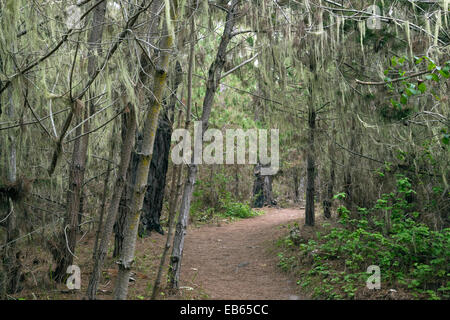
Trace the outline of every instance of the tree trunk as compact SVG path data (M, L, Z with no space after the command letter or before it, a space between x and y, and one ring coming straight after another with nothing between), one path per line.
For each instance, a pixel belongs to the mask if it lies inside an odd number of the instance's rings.
M353 153L349 154L349 159L345 169L344 184L344 190L346 194L344 201L344 203L347 209L350 210L351 215L353 211L353 196L352 175L352 171L354 168L355 157ZM355 125L355 119L353 116L351 120L350 138L349 149L355 151L356 138Z
M53 253L54 258L57 264L56 268L53 274L53 279L56 281L61 282L65 280L67 267L73 264L73 259L75 252L78 223L78 216L80 208L80 193L82 185L84 172L84 167L82 151L82 139L76 139L73 146L72 161L71 161L69 177L69 185L67 195L67 210L63 225L62 234L59 235L59 244L58 248L54 248ZM81 122L84 106L81 101L78 100L74 102L74 113L77 123ZM75 133L77 137L82 134L82 126L78 126Z
M112 199L108 211L104 228L102 233L100 245L94 259L94 267L90 279L87 292L87 295L90 300L95 299L99 281L100 281L102 269L107 252L110 239L112 234L114 223L116 219L118 208L126 181L126 175L132 151L134 146L136 127L136 117L134 109L134 106L129 105L129 113L124 115L126 126L124 126L125 138L123 139L121 155L117 178L114 187Z
M126 217L129 214L130 210L129 204L131 203L132 191L132 186L134 185L136 178L136 171L138 160L138 156L135 150L140 147L142 141L142 137L136 136L139 133L135 132L135 141L134 148L131 153L131 158L127 169L126 178L126 183L122 193L119 205L119 214L117 215L115 223L113 228L115 236L114 239L114 244L113 257L115 258L119 257L122 251L123 244L125 223ZM123 131L122 140L125 136L125 131ZM124 122L124 127L126 126Z
M87 134L74 141L72 161L69 179L69 187L67 205L68 211L65 220L63 234L60 244L60 248L54 251L56 255L57 265L54 275L56 281L61 281L65 278L67 267L73 263L73 256L75 252L76 242L76 234L82 219L80 209L80 205L83 198L81 195L84 178L84 174L86 163L86 157L89 139L89 135ZM88 73L90 77L96 72L97 64L97 55L93 52L96 46L98 47L102 37L104 23L103 23L106 10L106 0L94 9L92 26L88 41L90 42L88 64ZM89 104L89 110L79 110L83 107L81 101L75 101L76 115L78 119L78 123L84 120L82 116L83 112L85 120L90 115L94 114L95 108L92 101ZM83 127L85 133L89 131L88 120L84 124L76 129L76 135L81 136ZM66 232L67 225L69 227Z
M330 161L331 161L330 166L330 176L329 181L327 185L327 192L326 197L323 203L324 211L324 217L328 219L331 218L331 209L334 190L335 180L335 169L336 165L335 160L335 150L334 146L335 132L334 125L333 127L333 134L332 141L329 142L328 152Z
M293 175L294 193L294 203L299 203L300 198L299 191L299 177L298 173L297 168L293 168Z
M273 176L269 175L267 176L261 175L261 165L257 164L255 167L255 179L253 189L253 208L261 208L265 206L269 206L277 204L273 198L272 187Z
M160 46L162 50L158 65L154 74L153 91L153 95L144 125L142 147L139 154L136 179L133 190L130 212L126 217L123 247L118 264L119 268L114 295L115 300L121 300L126 299L128 290L128 285L131 269L134 259L135 247L140 217L147 186L147 182L150 164L152 157L155 138L162 99L167 77L167 71L169 59L169 54L168 50L172 48L173 39L171 30L169 26L171 22L164 19L164 25L167 33L162 39ZM172 12L176 12L178 8L173 8Z
M116 138L115 140L116 132L116 121L114 124L110 140L112 140L112 144L110 150L109 159L107 167L107 174L106 178L104 182L104 186L102 194L101 205L101 210L95 239L93 251L93 258L94 260L97 254L98 245L103 227L103 223L104 217L106 210L106 202L108 197L107 192L108 194L108 186L110 178L112 168L111 168L114 161L114 157L116 150ZM130 155L131 157L131 150ZM126 172L125 177L126 179Z
M164 109L164 113L160 116L154 144L153 155L150 166L148 179L147 183L148 187L144 200L142 223L146 231L150 232L153 230L164 235L164 231L160 225L160 218L163 204L170 150L174 109L176 102L176 93L181 82L182 72L180 63L177 60L174 72L174 81L168 107Z
M0 286L0 296L4 296L7 294L13 294L19 291L19 288L22 275L22 265L20 259L20 251L17 247L15 240L19 237L19 230L17 226L17 213L14 207L14 202L10 195L4 194L0 194L0 207L5 208L5 214L2 220L6 219L6 244L1 255L3 267L3 281L4 279L3 290ZM10 132L8 136L9 152L7 166L7 180L9 184L13 184L17 183L17 168L16 147L15 132ZM7 116L10 120L14 118L14 108L12 96L12 89L9 89L9 102L6 111Z
M162 275L166 260L167 254L170 248L173 238L173 233L175 225L175 212L176 214L178 196L180 191L181 185L182 165L176 166L174 165L173 167L171 183L171 189L169 203L168 230L165 245L162 253L157 275L153 287L151 299L154 300L159 293ZM180 127L181 119L181 110L180 110L178 119L178 123L177 127Z
M305 225L314 226L315 220L314 194L315 192L315 150L314 139L316 119L316 115L315 110L313 105L313 101L310 101L308 120L309 133L308 138L307 166L307 185L306 196L305 219ZM313 94L312 89L310 92L311 96Z
M197 166L194 162L192 157L191 163L188 167L188 174L183 193L182 201L177 225L174 240L169 269L169 286L173 289L178 289L181 269L181 264L184 246L184 242L189 214L192 196L197 173ZM214 97L219 84L222 70L226 61L226 49L232 35L232 31L236 21L236 7L239 1L233 0L227 11L226 21L225 26L218 49L216 57L209 69L205 97L203 101L203 108L201 120L202 124L202 139L204 133L207 129Z
M96 71L98 63L97 61L100 54L101 47L100 45L103 33L103 29L105 17L107 1L104 1L93 9L92 24L88 39L88 74L91 78ZM95 114L94 93L89 89L89 100L88 107L85 111L84 120ZM83 166L87 168L87 151L89 143L89 134L85 134L82 138L81 136L82 142L83 150L81 151ZM84 187L81 191L80 204L81 211L80 209L78 220L78 226L80 233L84 209L86 207L85 202L87 198L84 193ZM86 121L83 125L84 134L90 131L89 121ZM84 172L83 176L82 180L84 180Z

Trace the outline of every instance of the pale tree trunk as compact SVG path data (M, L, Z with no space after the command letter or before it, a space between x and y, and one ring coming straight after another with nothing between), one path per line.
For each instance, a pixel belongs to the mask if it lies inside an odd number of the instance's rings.
M164 19L164 29L168 31L166 35L162 37L160 46L162 50L158 64L154 73L153 90L153 94L144 125L142 145L139 156L136 179L133 189L132 200L130 206L130 211L126 218L124 233L124 240L121 254L118 262L119 270L116 282L114 296L115 300L121 300L126 299L128 291L128 283L134 258L136 239L139 225L139 221L146 190L150 163L152 158L155 137L164 89L166 84L169 59L169 54L168 50L172 48L173 38L169 27L171 22ZM173 8L172 12L176 12L178 8ZM170 2L166 1L166 6Z
M193 191L198 169L196 164L192 162L188 167L187 179L185 183L180 211L176 228L173 247L170 262L168 278L171 289L178 289L181 269L181 265L188 220ZM233 0L228 9L225 26L214 62L210 66L208 74L206 93L203 103L203 108L201 120L202 124L202 137L207 128L215 94L219 84L222 70L226 61L227 46L232 36L232 32L236 21L238 0Z
M175 218L176 206L181 185L182 165L179 165L174 171L175 173L172 180L173 182L175 179L175 175L177 175L177 182L175 194L171 195L169 214L169 227L166 242L160 263L157 276L155 281L151 299L156 299L157 294L159 293L162 274L166 258L172 242L172 239L175 226ZM195 50L195 25L194 14L191 17L191 28L190 47L188 71L188 93L186 111L186 117L184 129L188 130L190 125L191 117L192 89L192 79ZM174 186L172 186L172 191L174 190ZM170 277L170 270L169 275Z
M182 79L182 73L181 64L177 60L173 73L173 81L170 95L168 105L160 116L154 144L153 156L150 166L148 180L148 188L144 199L143 212L143 233L154 231L164 235L164 232L160 224L160 219L164 198L164 194L166 183L166 178L168 167L171 142L172 128L174 117L175 107L177 100L177 91Z
M125 220L130 211L130 207L133 191L132 189L136 181L137 169L139 158L137 150L140 150L142 141L142 134L138 131L136 134L136 141L127 173L127 181L126 186L123 192L121 202L119 208L119 213L114 228L114 234L115 232L113 257L119 257L122 251L124 236ZM158 27L160 22L160 17L163 11L161 12L163 0L153 0L150 9L149 14L150 18L147 35L147 40L149 43L153 43L157 46L156 42L159 36L160 31ZM142 52L140 58L141 66L139 76L139 84L143 86L147 85L149 81L149 75L155 73L154 65L149 58L150 54L153 50L152 46L148 46L148 52ZM157 60L157 53L156 49L153 55L153 60Z
M90 277L87 293L88 298L91 300L96 298L96 294L101 276L102 268L105 260L117 213L123 190L125 186L127 169L128 167L135 140L136 124L136 117L133 105L128 105L129 112L124 115L126 124L123 129L125 130L125 136L123 140L118 174L114 186L111 202L109 206L107 215L102 233L100 245L94 259L94 267Z
M182 165L176 166L174 164L173 168L171 180L171 189L169 201L168 231L167 232L166 242L161 257L160 264L158 268L158 272L153 287L151 299L154 300L158 294L160 290L161 281L164 267L169 249L170 249L173 238L173 234L175 226L175 212L176 214L178 196L180 191L181 185ZM180 110L177 127L180 127L181 116L181 112Z
M165 263L168 251L169 250L173 232L174 223L173 223L176 210L175 209L176 199L174 199L178 194L179 191L176 185L177 175L177 169L174 165L172 175L172 180L171 191L169 201L168 231L167 233L166 242L162 253L157 275L154 284L151 299L155 299L155 298L159 291L163 270ZM176 101L176 96L178 88L182 80L182 71L181 66L177 60L174 72L174 81L170 98L170 105L168 109L171 113L170 125L174 122L174 118ZM170 149L170 138L172 131L172 127L170 127L170 134L167 149L167 157L166 161L168 166L168 157ZM181 117L181 111L178 118L178 126L179 128ZM156 186L149 186L150 188L154 188ZM188 72L192 71L191 67ZM164 187L161 191L164 192ZM191 64L191 58L190 61Z

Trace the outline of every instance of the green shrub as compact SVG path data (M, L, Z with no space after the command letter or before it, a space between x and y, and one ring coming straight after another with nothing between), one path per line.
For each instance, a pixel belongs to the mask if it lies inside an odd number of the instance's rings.
M358 219L352 219L349 211L344 206L339 207L341 226L333 228L326 234L316 241L312 240L299 246L304 255L309 255L313 257L311 275L320 275L325 278L331 275L335 281L346 294L348 298L353 298L355 291L352 284L357 279L347 278L351 274L360 279L360 286L364 286L365 268L370 265L377 265L381 268L382 283L399 283L416 292L429 295L429 299L450 298L449 282L450 270L449 264L450 254L450 228L439 231L434 231L420 221L421 214L413 210L413 205L404 199L414 192L407 177L398 176L396 191L388 194L383 194L372 209L358 208ZM346 275L344 276L334 271L330 273L328 261L338 259L345 261Z

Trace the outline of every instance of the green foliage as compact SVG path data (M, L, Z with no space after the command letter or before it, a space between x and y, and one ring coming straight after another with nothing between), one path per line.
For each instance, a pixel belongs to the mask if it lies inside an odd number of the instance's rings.
M239 202L229 201L224 201L222 200L223 211L223 215L227 217L247 218L252 217L258 215L257 211L252 210L250 206L248 204Z
M367 279L366 268L370 265L377 265L381 268L382 285L393 284L402 285L406 288L415 292L428 295L430 299L450 298L449 278L450 274L449 260L450 256L450 227L436 232L420 221L421 214L414 210L414 206L405 199L416 192L411 189L411 182L404 176L398 174L396 191L381 196L372 208L358 208L358 213L351 215L350 211L342 206L337 209L340 214L339 227L332 228L328 233L315 240L310 240L306 243L300 245L300 253L304 256L312 257L312 269L306 274L310 277L318 277L326 282L327 286L319 286L314 289L314 296L325 298L337 298L338 292L344 292L347 298L353 298L357 288L363 288ZM345 261L345 272L341 273L331 268L333 261ZM280 266L284 269L290 269L286 264L290 261L288 257L279 254ZM336 289L331 290L328 284ZM334 198L341 198L337 194Z
M219 172L211 176L209 181L199 179L197 181L195 190L193 194L194 198L191 207L191 216L198 221L206 222L216 216L231 218L248 218L258 215L257 211L252 210L248 203L241 202L234 198L231 192L227 190L227 186L232 182L231 177L221 172Z

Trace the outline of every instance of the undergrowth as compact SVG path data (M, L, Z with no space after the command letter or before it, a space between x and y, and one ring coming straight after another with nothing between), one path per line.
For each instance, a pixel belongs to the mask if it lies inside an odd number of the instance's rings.
M420 221L421 212L414 211L414 204L407 201L408 195L414 192L407 177L398 175L396 191L381 196L372 208L359 208L353 214L343 205L337 209L339 217L337 225L332 227L327 221L322 227L323 231L318 231L308 239L302 238L297 244L290 236L280 240L278 244L286 250L279 253L279 266L286 271L296 270L300 278L297 284L311 291L313 298L332 299L350 299L367 297L400 298L399 289L410 298L423 298L437 300L450 298L450 269L448 264L450 256L450 227L436 232ZM381 290L370 290L365 286L370 275L366 269L372 265L379 266L381 273ZM334 199L342 199L346 194L337 194Z

